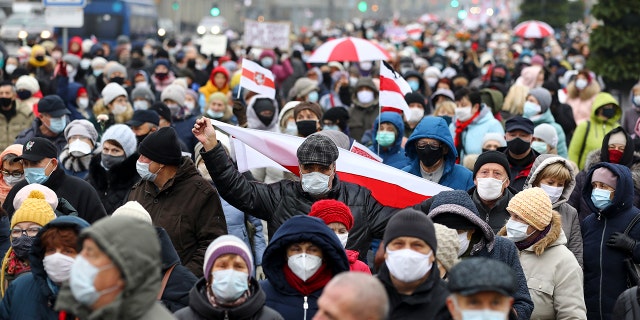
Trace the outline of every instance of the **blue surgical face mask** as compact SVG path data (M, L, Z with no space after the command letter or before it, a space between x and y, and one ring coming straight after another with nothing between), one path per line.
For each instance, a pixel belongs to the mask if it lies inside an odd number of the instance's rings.
M57 134L63 132L66 126L66 116L64 116L55 118L54 117L50 118L50 122L49 129L53 132Z
M385 147L391 146L395 141L396 139L395 133L390 131L378 131L376 135L376 140L380 146Z
M25 178L29 184L37 183L38 184L43 184L48 180L49 176L47 176L45 172L46 168L50 165L51 161L51 159L44 168L24 168L24 170Z
M419 82L415 80L410 80L406 82L409 84L409 85L412 91L417 91L419 88Z
M95 278L102 271L114 267L113 263L99 268L94 266L82 256L78 255L71 269L70 276L70 286L72 294L77 301L86 306L92 306L100 297L100 296L116 290L119 286L115 286L101 291L97 291L94 285Z
M288 122L287 125L284 130L284 133L287 134L295 136L299 135L298 134L297 126L295 122Z
M461 310L458 304L457 300L454 296L453 302L456 309L460 311L461 317L462 320L503 320L508 319L508 314L504 312L489 309L473 310Z
M340 131L340 129L338 125L324 125L323 128L324 131L329 131L331 130L336 131Z
M535 115L541 112L541 108L538 104L528 101L527 100L524 104L523 109L523 117L528 118L530 118Z
M610 198L611 196L611 191L606 190L597 188L594 188L592 191L591 199L595 207L599 209L600 210L602 210L606 208L612 204L612 202Z
M210 109L209 108L206 112L208 116L212 117L210 118L218 119L222 118L224 116L224 112L222 111L214 111Z
M322 195L329 191L329 184L330 176L324 174L320 172L310 172L312 173L301 174L302 189L306 192L314 196Z
M547 145L545 142L539 141L533 141L531 144L531 148L541 154L546 154L547 152Z
M316 103L317 102L319 98L318 93L317 91L313 91L309 93L307 97L307 101L310 102Z
M93 70L92 72L95 77L97 77L101 75L102 75L103 71L104 70L99 69L101 70Z
M211 287L215 297L219 298L225 302L231 302L235 301L242 296L242 294L248 290L248 273L238 271L231 269L226 269L223 270L212 272L213 280Z
M157 172L155 173L150 172L149 168L150 164L151 163L146 163L140 162L139 159L136 163L136 169L138 173L143 180L147 180L151 182L155 181L157 177ZM160 171L159 169L158 172Z

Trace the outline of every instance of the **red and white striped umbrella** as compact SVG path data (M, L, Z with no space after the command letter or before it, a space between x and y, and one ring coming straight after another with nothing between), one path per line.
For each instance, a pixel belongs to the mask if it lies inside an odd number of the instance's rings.
M322 63L332 61L343 61L357 62L383 60L385 61L390 59L390 56L384 48L366 39L350 37L345 37L328 41L317 48L307 61L310 63Z
M544 38L553 35L554 31L552 27L546 23L541 21L533 20L528 20L530 21L525 21L517 25L514 30L514 35L524 38Z

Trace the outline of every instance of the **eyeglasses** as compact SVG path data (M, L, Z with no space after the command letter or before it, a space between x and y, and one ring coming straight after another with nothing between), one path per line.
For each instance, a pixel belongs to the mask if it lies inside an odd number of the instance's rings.
M11 236L14 238L18 238L25 234L30 237L35 237L42 228L40 227L30 227L26 229L15 228L11 230Z
M12 176L15 178L21 178L24 174L24 172L16 171L11 172L6 170L1 170L0 173L2 173L3 176Z
M433 143L435 144L423 143L419 143L421 144L416 144L416 149L421 150L423 150L427 148L428 147L432 150L437 150L441 148L441 144Z

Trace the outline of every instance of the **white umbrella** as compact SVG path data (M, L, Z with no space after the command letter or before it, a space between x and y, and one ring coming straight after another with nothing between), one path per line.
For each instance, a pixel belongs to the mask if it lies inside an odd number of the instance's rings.
M530 21L525 21L517 25L514 29L514 35L524 38L544 38L553 35L554 31L552 27L546 23L541 21L533 20L528 20Z

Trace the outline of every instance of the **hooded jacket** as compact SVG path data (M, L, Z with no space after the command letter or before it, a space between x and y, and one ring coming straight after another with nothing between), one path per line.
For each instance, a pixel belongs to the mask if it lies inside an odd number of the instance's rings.
M175 313L174 316L180 320L221 320L225 319L234 320L277 320L284 319L277 312L265 305L266 295L257 281L253 278L250 279L250 288L251 293L245 302L237 306L228 309L213 306L208 299L206 291L208 289L205 278L201 278L191 290L189 294L189 305Z
M201 177L192 161L188 157L184 157L175 175L159 191L154 183L147 180L141 180L133 186L128 199L138 201L149 213L155 225L163 227L169 234L182 263L198 277L202 275L202 268L204 261L204 255L208 246L217 236L227 234L227 228L222 208L216 191L207 180Z
M173 319L172 315L156 300L161 284L161 248L154 228L148 225L139 223L135 218L119 216L107 218L84 230L79 237L80 241L90 237L111 260L121 273L125 283L121 293L117 295L111 303L97 310L92 310L75 299L68 285L62 286L54 310L68 312L82 319L145 319Z
M311 319L318 310L317 301L322 292L322 288L305 297L297 291L286 281L283 269L287 261L286 248L292 244L302 242L310 242L322 249L323 260L334 276L350 269L348 260L344 250L337 237L325 224L321 219L307 216L297 216L289 219L277 230L266 249L263 258L263 269L267 279L260 282L267 297L265 304L278 312L286 319ZM305 302L309 304L307 310L302 306Z
M466 129L462 132L461 137L462 148L460 151L460 158L463 159L466 155L473 154L478 154L482 153L482 149L483 139L486 133L497 133L504 136L504 130L502 124L494 116L490 107L482 103L480 111L480 115L469 124ZM448 126L452 137L455 137L456 124L455 120Z
M4 114L0 113L0 128L2 128L2 132L0 134L0 149L4 150L5 148L14 143L14 141L19 134L26 128L30 127L34 121L34 117L32 108L23 104L19 105L16 101L12 101L12 107L16 112L14 116L8 119Z
M566 238L561 226L561 218L557 212L553 212L550 230L546 236L531 246L520 252L520 262L527 279L527 284L535 307L530 318L544 320L567 319L586 319L586 309L584 301L583 282L583 273L574 256L566 247ZM506 227L503 227L497 235L506 236Z
M360 78L356 84L352 97L352 105L349 109L349 120L348 124L351 137L362 143L362 139L365 132L373 127L374 121L379 114L378 102L379 96L378 90L371 78L367 77ZM366 87L374 91L374 100L367 104L360 103L357 96L358 88Z
M278 112L278 105L276 101L265 96L260 95L256 95L251 98L248 102L246 112L248 124L248 128L267 131L276 132L280 132L279 130L278 121L279 117ZM273 104L275 108L274 111L273 116L270 123L266 125L260 120L254 108L254 105L257 100L262 98L268 98Z
M198 91L203 95L206 101L208 101L210 95L217 92L221 92L226 94L230 92L229 82L230 78L229 72L223 66L219 66L214 68L210 74L209 79L204 86L200 87ZM214 83L214 78L217 73L221 73L226 77L226 81L222 88L218 88Z
M627 272L623 262L625 258L631 256L636 264L640 263L640 246L636 245L632 253L628 254L618 249L607 246L606 242L614 232L623 232L634 217L640 213L640 209L633 206L633 183L630 171L627 167L620 165L603 162L593 166L587 176L587 181L591 181L594 170L603 167L612 172L617 178L617 183L612 204L602 210L597 209L590 198L593 188L590 183L585 185L582 191L582 195L591 213L581 223L584 246L584 288L588 319L612 319L612 312L617 297L627 289ZM629 235L632 239L640 240L640 222L630 230Z
M395 112L384 112L374 121L373 138L373 145L369 147L369 149L379 155L383 159L383 163L396 168L401 169L407 165L408 160L405 154L405 150L402 146L404 127L404 123L401 116ZM388 147L384 147L380 146L380 151L378 154L378 149L379 145L377 140L375 138L379 128L379 123L386 123L390 123L394 126L397 132L394 143Z
M49 319L54 320L58 319L58 312L54 311L53 307L56 301L58 287L48 277L43 264L45 249L42 245L41 238L42 234L51 228L73 228L78 236L82 230L90 225L87 222L77 217L71 216L63 216L53 220L44 226L38 234L33 243L29 258L31 263L31 272L17 278L10 284L0 304L0 319Z
M568 239L566 243L567 248L573 253L581 267L583 267L583 244L579 218L576 209L569 204L568 200L575 188L576 183L575 178L565 185L559 200L552 204L552 208L560 214L564 234ZM525 182L524 189L532 188L534 182L539 174L548 166L557 163L562 163L572 176L575 177L575 172L572 166L567 159L552 155L540 155L534 162L530 173Z
M92 158L89 168L89 173L86 180L95 188L108 215L110 215L125 202L128 194L135 183L141 179L136 170L136 163L140 155L136 152L120 163L112 166L108 171L103 168L101 161L101 153Z
M435 139L447 146L448 152L444 157L444 171L440 180L438 183L456 190L462 190L466 191L474 186L473 175L471 171L460 165L456 164L456 159L458 155L451 135L448 128L445 120L440 117L427 116L420 121L407 141L405 145L405 150L406 154L409 159L409 164L401 170L421 177L420 162L415 145L420 139L425 138Z
M569 148L569 160L575 162L581 170L584 169L587 156L590 152L601 148L603 140L606 134L613 129L620 126L618 122L622 115L622 111L614 97L607 93L600 93L595 98L591 112L589 130L587 133L588 122L579 123L574 132ZM604 121L596 115L598 109L608 104L614 104L616 112L613 117ZM582 144L585 144L584 150L581 155ZM578 122L577 117L575 122Z
M568 151L566 141L566 137L565 133L563 129L555 120L549 107L544 113L530 117L528 118L534 123L535 127L541 124L546 123L554 127L558 137L557 145L556 147L558 155L564 158L568 157Z

